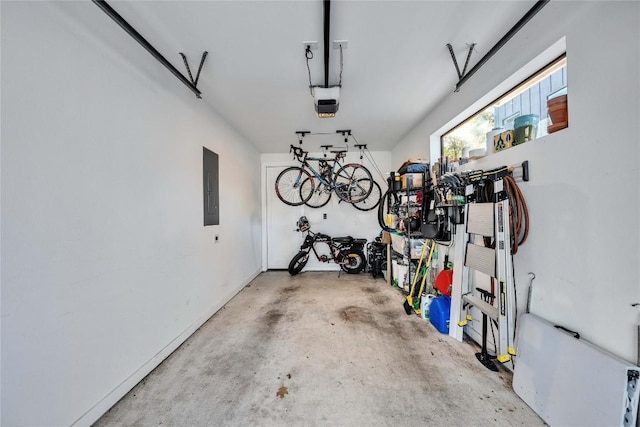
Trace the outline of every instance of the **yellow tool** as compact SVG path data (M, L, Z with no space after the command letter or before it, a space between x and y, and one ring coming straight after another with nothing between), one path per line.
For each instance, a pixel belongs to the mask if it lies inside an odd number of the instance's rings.
M419 293L414 296L417 281L426 250L428 242L425 240L419 261L410 290L404 305L405 312L409 315L411 312L416 310L416 305L418 306L416 313L420 313L419 304L420 300L425 284L427 275L425 271L422 278ZM431 240L431 246L426 266L427 270L430 266L435 246L435 242ZM414 303L417 303L415 306Z

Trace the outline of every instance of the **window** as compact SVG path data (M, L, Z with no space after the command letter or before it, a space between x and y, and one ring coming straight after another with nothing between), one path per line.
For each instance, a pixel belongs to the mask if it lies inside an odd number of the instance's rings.
M453 160L469 157L466 152L471 151L472 157L476 149L480 151L486 149L486 155L494 152L493 135L512 130L513 145L546 135L548 133L567 127L566 97L564 107L564 115L552 122L549 117L549 111L556 108L550 100L555 99L567 94L567 57L563 55L487 106L441 136L441 151L443 156ZM510 148L510 143L497 148Z

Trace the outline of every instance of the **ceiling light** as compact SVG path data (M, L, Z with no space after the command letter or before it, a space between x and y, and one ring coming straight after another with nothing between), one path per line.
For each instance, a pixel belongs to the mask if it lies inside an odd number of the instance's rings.
M335 117L339 107L340 91L340 86L328 87L330 88L318 87L313 87L315 110L319 118L328 118Z

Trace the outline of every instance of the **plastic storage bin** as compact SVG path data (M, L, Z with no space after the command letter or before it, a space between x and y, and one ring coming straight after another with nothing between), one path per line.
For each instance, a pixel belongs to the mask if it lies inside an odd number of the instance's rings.
M429 319L430 311L430 306L432 302L435 297L435 295L430 294L426 294L421 297L420 305L421 307L421 317L426 320Z
M429 320L436 328L440 332L448 335L449 331L450 309L451 303L450 297L443 295L433 299L429 308Z

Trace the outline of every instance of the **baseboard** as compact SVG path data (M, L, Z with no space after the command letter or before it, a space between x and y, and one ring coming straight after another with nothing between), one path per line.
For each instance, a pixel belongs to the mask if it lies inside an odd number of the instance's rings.
M212 307L195 321L161 350L133 373L125 380L70 425L76 427L90 426L95 422L135 386L159 365L163 361L170 355L200 327L257 276L262 272L259 268L237 287L230 291L222 298L221 302Z

